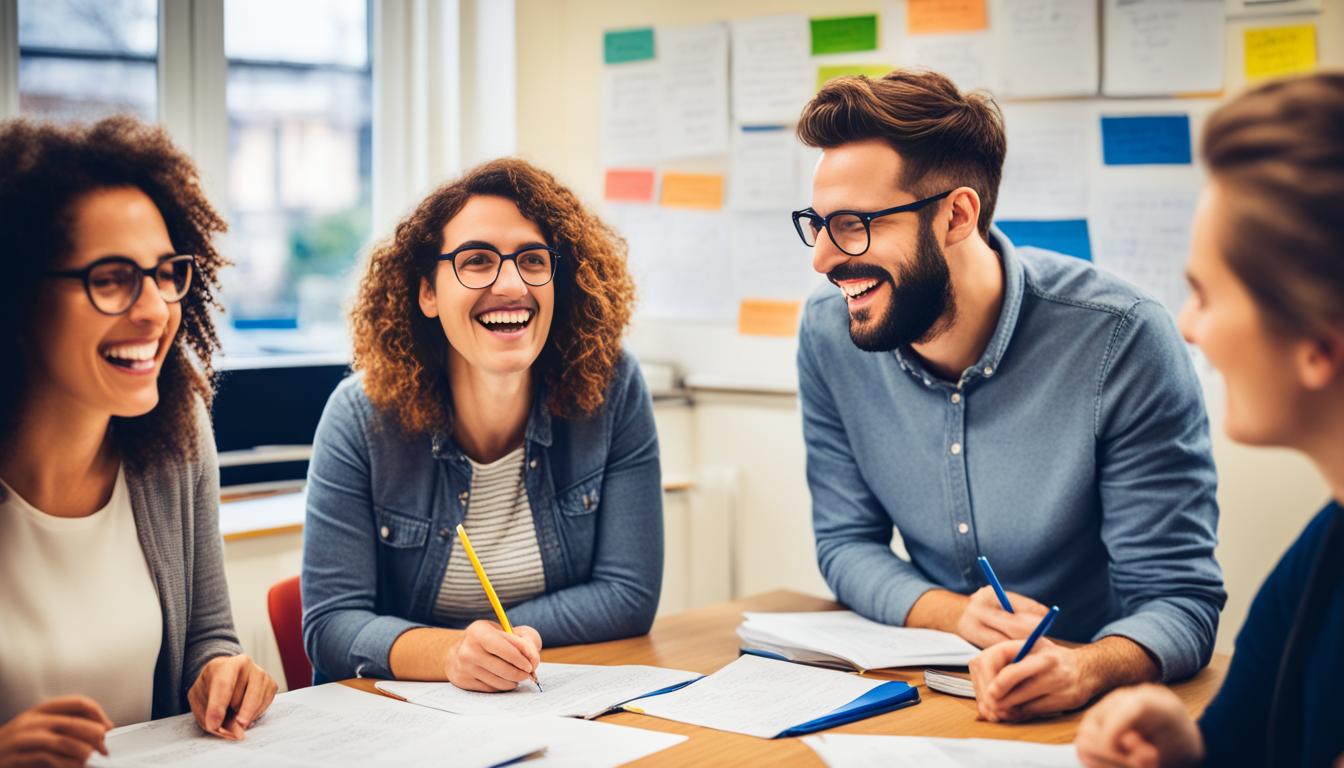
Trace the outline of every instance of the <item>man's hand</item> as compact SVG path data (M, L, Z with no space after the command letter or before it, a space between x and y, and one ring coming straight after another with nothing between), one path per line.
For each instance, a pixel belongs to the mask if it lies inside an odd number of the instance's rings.
M1048 611L1048 607L1029 597L1009 591L1005 592L1014 609L1014 613L1004 611L992 587L986 586L971 594L956 624L955 632L978 647L985 648L1003 641L1024 639L1030 634Z

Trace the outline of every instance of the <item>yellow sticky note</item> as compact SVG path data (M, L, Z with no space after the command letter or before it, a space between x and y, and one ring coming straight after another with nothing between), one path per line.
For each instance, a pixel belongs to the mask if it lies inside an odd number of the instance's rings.
M666 207L717 210L723 208L724 192L724 177L720 174L701 174L668 172L663 174L662 189L660 203Z
M822 66L818 68L817 85L818 91L829 81L839 77L851 75L864 75L872 79L878 79L893 71L894 67L882 64L873 65L869 64L847 64Z
M1245 75L1249 80L1311 72L1317 67L1316 27L1313 23L1287 26L1246 29L1244 35L1245 61Z
M797 332L801 307L801 301L757 299L742 299L739 308L738 329L740 334L788 337L794 336Z
M985 30L988 26L986 0L908 0L907 9L907 29L910 34L942 34Z

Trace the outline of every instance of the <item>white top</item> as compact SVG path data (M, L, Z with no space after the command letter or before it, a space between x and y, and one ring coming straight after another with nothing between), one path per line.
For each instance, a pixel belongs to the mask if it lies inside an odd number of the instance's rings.
M544 570L524 478L524 448L520 447L489 465L472 461L473 473L468 499L468 508L463 523L474 549L502 604L507 607L545 592ZM441 619L494 619L495 615L459 538L455 538L442 585L436 598L434 614Z
M0 635L0 724L49 697L79 693L95 699L117 726L151 719L154 675L161 644L163 619L160 603L138 536L124 473L119 471L108 505L90 515L78 518L54 517L35 508L0 480Z

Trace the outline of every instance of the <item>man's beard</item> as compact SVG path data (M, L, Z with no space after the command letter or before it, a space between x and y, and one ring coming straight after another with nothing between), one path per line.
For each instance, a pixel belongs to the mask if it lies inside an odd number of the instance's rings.
M914 263L901 267L898 280L893 280L889 273L874 265L847 262L830 271L827 276L832 280L871 278L887 283L890 295L886 307L863 308L851 316L850 333L853 343L862 350L872 352L887 352L912 344L931 341L950 327L955 316L956 306L946 259L933 234L930 222L921 220L917 239Z

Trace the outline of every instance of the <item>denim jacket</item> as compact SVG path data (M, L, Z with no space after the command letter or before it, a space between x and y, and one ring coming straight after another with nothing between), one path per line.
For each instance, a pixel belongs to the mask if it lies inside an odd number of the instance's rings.
M319 681L360 676L390 678L389 652L397 637L418 626L465 626L435 621L432 609L446 570L457 524L465 518L473 467L450 434L408 435L391 414L377 410L367 397L360 374L344 381L330 397L317 430L309 472L302 578L304 644ZM547 645L596 642L646 633L657 608L663 568L663 525L659 453L651 400L634 358L626 353L618 362L601 407L587 418L554 418L545 405L545 388L539 383L525 432L525 482L543 564L546 588L541 595L507 607L511 623L535 627Z

